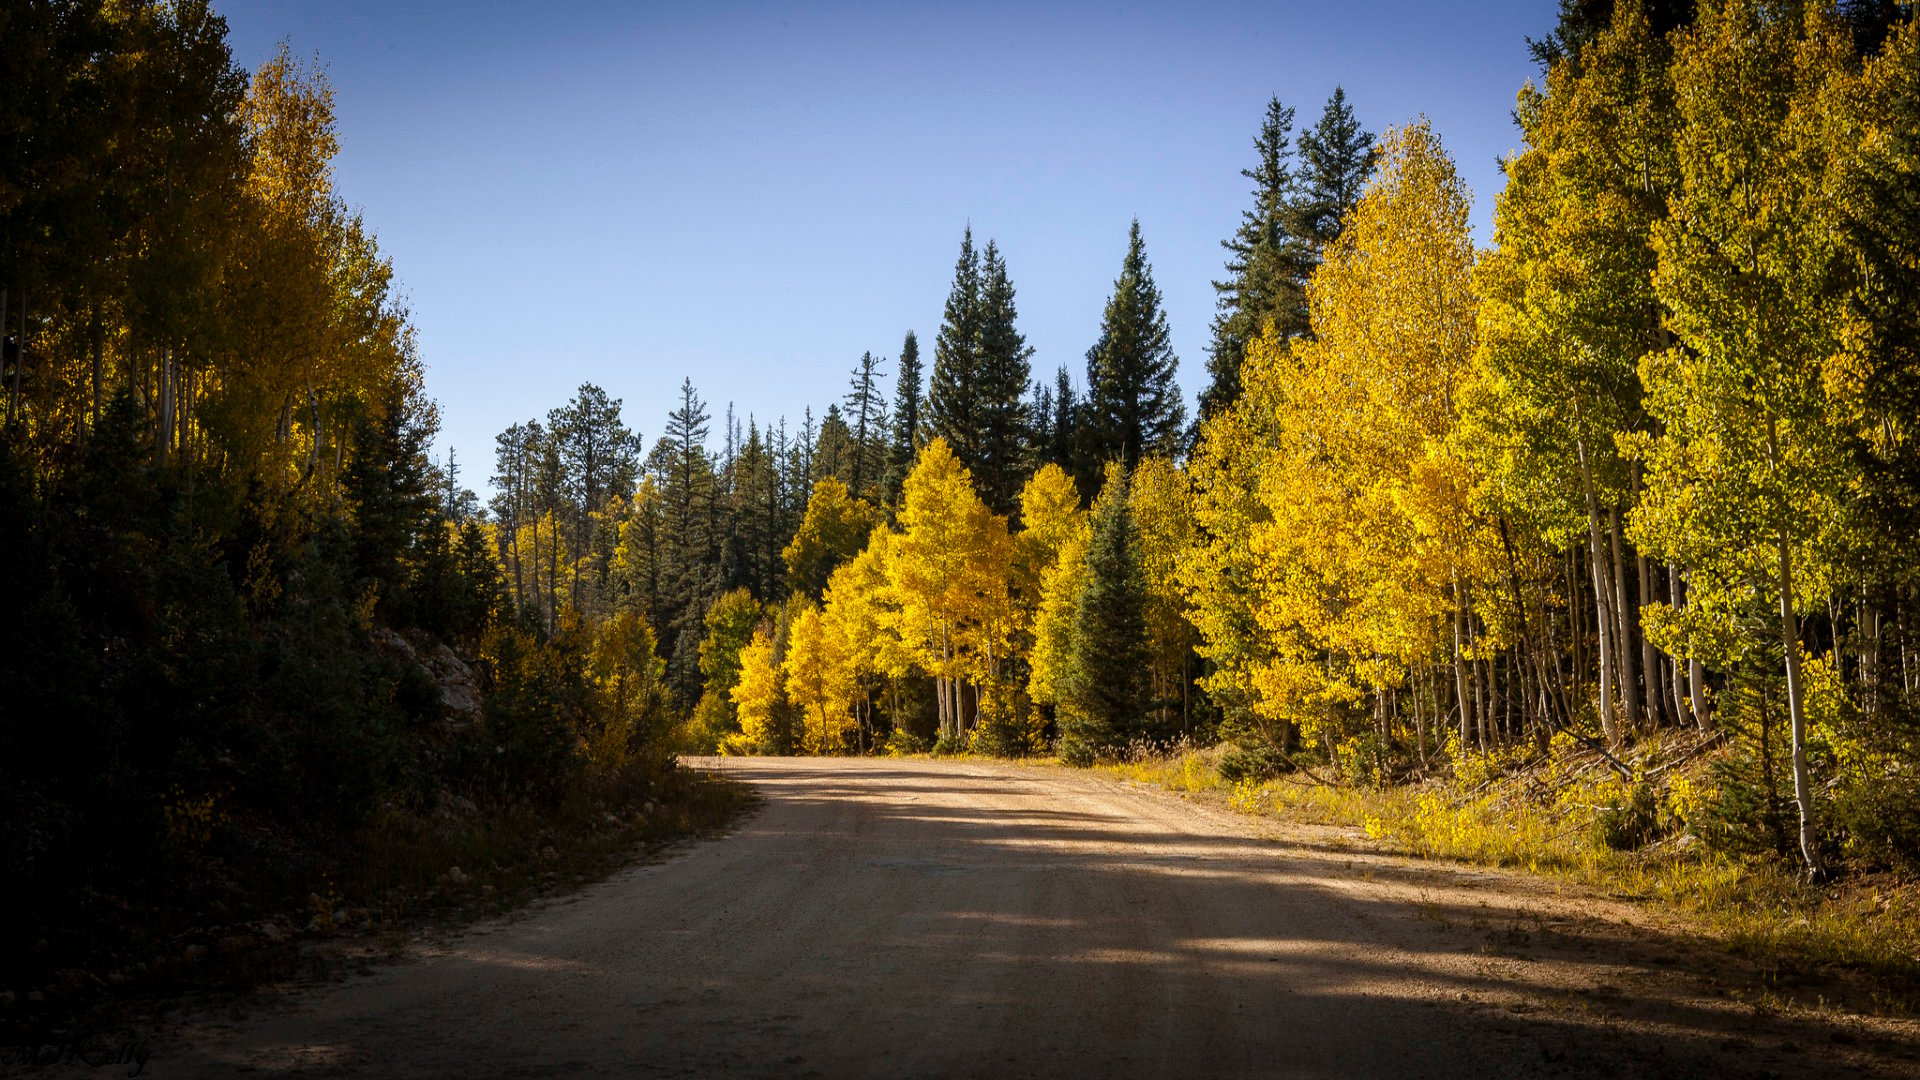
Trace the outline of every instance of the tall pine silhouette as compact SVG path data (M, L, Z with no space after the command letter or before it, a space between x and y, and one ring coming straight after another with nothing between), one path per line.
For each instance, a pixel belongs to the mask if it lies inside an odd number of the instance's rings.
M1031 349L1016 326L1015 292L1004 259L990 239L983 260L979 314L980 325L975 414L978 425L978 459L971 466L982 497L995 513L1008 514L1015 510L1020 489L1029 470L1027 457L1028 415L1024 394L1029 384Z
M1015 295L1004 261L990 240L984 254L974 249L970 226L966 231L936 344L929 396L929 434L946 440L957 458L972 473L981 496L996 513L1012 512L1024 472L1027 425L1024 395L1028 380L1030 349L1016 327Z
M906 475L911 469L922 438L922 368L916 334L910 330L906 334L900 353L892 415L892 439L885 487L888 505L896 504Z
M1074 615L1066 707L1061 714L1061 758L1071 764L1087 764L1098 755L1124 745L1144 728L1149 699L1150 660L1145 615L1147 596L1139 546L1129 506L1128 470L1118 464L1108 467L1102 492L1095 501L1086 563L1087 577Z
M1258 162L1241 174L1254 183L1252 208L1243 211L1241 226L1222 245L1229 253L1226 280L1212 282L1217 294L1208 363L1210 382L1199 398L1201 420L1217 414L1240 396L1240 370L1248 344L1273 323L1285 337L1305 332L1307 324L1305 289L1306 270L1312 257L1304 241L1293 233L1296 197L1291 145L1294 111L1273 97L1268 103L1260 132L1254 142Z
M1152 277L1137 218L1130 229L1127 253L1104 314L1099 336L1087 356L1087 398L1080 417L1082 490L1092 490L1104 464L1118 460L1130 470L1145 453L1172 454L1184 423L1185 410L1174 377L1177 366L1160 293Z

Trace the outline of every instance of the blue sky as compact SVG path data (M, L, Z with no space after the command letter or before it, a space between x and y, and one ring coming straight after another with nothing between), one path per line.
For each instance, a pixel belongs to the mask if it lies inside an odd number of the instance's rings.
M1188 402L1201 388L1220 247L1249 199L1243 169L1267 98L1277 94L1308 127L1337 83L1372 131L1427 115L1475 191L1475 235L1485 243L1499 156L1514 149L1513 95L1533 72L1524 41L1552 27L1553 0L1442 4L1408 2L1122 5L687 5L229 0L222 4L237 62L252 68L282 39L328 66L342 142L335 185L367 217L401 278L442 415L441 447L458 450L464 484L483 489L496 431L562 403L586 380L625 400L627 420L652 443L689 375L719 420L728 403L765 421L825 410L863 350L893 358L907 329L918 331L927 362L964 225L998 242L1007 258L1037 377L1067 363L1078 378L1136 215L1166 302Z

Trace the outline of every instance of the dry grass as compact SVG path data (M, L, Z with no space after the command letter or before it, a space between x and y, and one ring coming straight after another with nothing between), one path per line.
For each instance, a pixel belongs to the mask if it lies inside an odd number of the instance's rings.
M1608 846L1604 817L1630 800L1630 786L1591 754L1560 745L1544 762L1476 762L1456 775L1385 788L1336 787L1293 780L1227 783L1218 774L1219 750L1196 751L1100 767L1116 777L1181 792L1216 793L1236 812L1359 829L1390 850L1421 857L1524 869L1674 912L1757 965L1771 985L1817 975L1845 976L1859 982L1859 1007L1900 1015L1920 1011L1920 883L1887 875L1858 876L1821 886L1809 885L1793 866L1711 854L1687 832L1683 816L1702 764L1685 746L1657 746L1634 764L1658 774L1654 807L1662 835L1632 851ZM1662 752L1679 763L1662 769L1657 760Z

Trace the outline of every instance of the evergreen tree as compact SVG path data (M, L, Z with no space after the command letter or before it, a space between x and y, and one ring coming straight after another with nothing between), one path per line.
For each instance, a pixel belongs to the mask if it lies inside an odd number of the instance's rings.
M354 522L354 574L359 581L375 584L381 610L391 617L404 612L408 559L434 510L436 499L430 488L426 449L436 428L430 404L421 398L418 386L398 376L390 381L375 413L357 422L353 450L342 478L342 491Z
M969 226L966 230L936 341L933 367L928 392L928 434L945 440L964 464L970 466L978 460L978 377L980 341L981 267Z
M548 412L548 429L559 456L566 507L567 552L571 562L570 575L576 607L585 599L580 590L580 565L594 541L594 516L604 511L610 498L626 499L631 495L638 465L639 439L621 422L621 400L610 398L602 388L584 382L569 405Z
M1213 282L1217 297L1208 362L1210 381L1200 398L1200 419L1209 419L1240 396L1240 370L1248 342L1273 324L1284 338L1306 331L1305 276L1311 259L1292 232L1294 189L1290 147L1294 110L1271 98L1255 146L1258 160L1254 168L1242 170L1242 175L1254 182L1253 207L1243 212L1242 221L1234 236L1221 244L1229 253L1227 280Z
M885 404L877 384L882 360L865 351L853 372L844 415L852 436L852 459L847 468L846 484L856 497L869 498L872 488L880 482L886 458L885 429L886 425Z
M1320 253L1339 236L1345 215L1354 207L1373 168L1377 154L1374 135L1362 129L1345 97L1343 88L1336 87L1314 129L1301 134L1298 140L1299 167L1297 179L1299 195L1292 212L1291 232L1307 245L1308 271L1319 262Z
M892 414L892 436L886 483L886 495L889 505L897 504L903 479L910 472L922 438L921 426L922 410L922 370L916 335L908 330L901 349Z
M1073 764L1088 764L1098 755L1121 747L1144 728L1149 703L1151 662L1144 611L1148 600L1140 554L1128 504L1128 471L1117 464L1107 470L1105 485L1095 502L1087 551L1087 572L1074 617L1067 683L1068 706L1061 711L1061 758Z
M1529 54L1544 73L1563 60L1578 64L1586 47L1607 32L1614 22L1617 0L1560 0L1555 28L1544 39L1527 38ZM1691 24L1698 0L1643 0L1637 6L1645 15L1656 39L1664 39L1675 29ZM1847 9L1891 7L1893 0L1848 0Z
M715 486L713 464L706 448L710 416L689 378L683 381L681 405L669 414L666 433L654 453L665 473L661 489L665 525L669 544L662 646L668 654L668 677L674 691L686 700L691 700L699 688L698 645L703 635L706 605L718 589L717 561L711 529L711 507Z
M1044 463L1057 465L1071 471L1075 457L1077 430L1082 406L1076 396L1068 368L1062 364L1057 370L1054 390L1052 395L1053 405L1050 427L1045 433Z
M1024 396L1030 376L1029 362L1033 352L1016 326L1015 291L994 241L989 241L984 254L979 314L979 351L972 412L978 426L977 460L969 463L983 499L996 514L1012 514L1017 507L1018 494L1026 476L1028 420Z
M854 434L842 414L837 403L830 403L818 429L808 482L816 484L821 480L830 477L838 479L844 484L848 483L856 464L858 452Z
M1184 421L1184 409L1174 377L1178 361L1171 349L1170 332L1136 219L1131 226L1127 254L1104 313L1100 336L1087 355L1088 394L1081 431L1083 490L1091 490L1098 470L1108 462L1119 461L1131 470L1144 453L1172 454Z

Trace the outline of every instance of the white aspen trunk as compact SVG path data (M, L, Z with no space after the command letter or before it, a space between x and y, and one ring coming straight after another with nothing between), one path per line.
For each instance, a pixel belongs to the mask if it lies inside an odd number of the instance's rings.
M18 394L17 377L18 368L16 366L16 378L9 396L7 427L11 428L15 420ZM8 306L8 293L6 289L0 287L0 343L4 342L5 335L4 331Z
M103 348L101 323L97 304L92 308L90 320L91 374L92 403L91 410L91 428L97 428L99 422L102 402L102 356ZM4 322L4 314L0 311L0 322Z
M1664 701L1660 691L1662 668L1659 654L1641 627L1638 634L1641 670L1645 673L1643 706L1649 723L1657 728L1666 724ZM1653 598L1651 573L1645 555L1636 551L1636 570L1638 581L1640 606L1636 611L1642 611Z
M1457 605L1454 617L1454 677L1459 716L1459 743L1463 754L1470 739L1470 724L1472 711L1468 700L1463 643L1464 632L1462 615Z
M1610 591L1605 584L1606 571L1597 497L1594 490L1583 441L1578 441L1577 446L1588 513L1591 575L1596 605L1595 615L1598 634L1599 692L1599 715L1604 734L1610 746L1618 746L1621 740L1613 707L1613 688L1612 639L1609 596Z
M1410 690L1412 694L1417 756L1423 767L1427 762L1426 732L1423 703L1424 695L1417 687L1410 685Z
M1627 590L1627 576L1621 548L1621 526L1619 508L1611 505L1608 509L1608 539L1612 562L1615 596L1615 638L1618 655L1619 691L1621 707L1625 721L1623 728L1629 732L1637 729L1641 719L1638 714L1639 681L1635 656L1636 620L1632 611Z
M1683 680L1683 661L1681 656L1676 655L1672 657L1670 673L1670 691L1676 724L1684 724L1688 717L1687 697ZM1668 569L1669 604L1677 614L1682 610L1684 598L1684 585L1678 566L1669 564Z
M1791 759L1794 781L1795 798L1799 814L1799 844L1810 875L1818 877L1822 871L1814 849L1814 824L1810 777L1806 757L1806 729L1797 619L1792 600L1792 566L1787 535L1783 526L1778 534L1778 582L1782 643L1784 648L1791 730Z
M159 385L160 403L156 446L159 463L164 466L168 459L171 447L174 418L174 374L173 351L170 346L164 353ZM16 361L16 383L21 364ZM24 339L24 321L21 334Z

